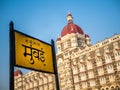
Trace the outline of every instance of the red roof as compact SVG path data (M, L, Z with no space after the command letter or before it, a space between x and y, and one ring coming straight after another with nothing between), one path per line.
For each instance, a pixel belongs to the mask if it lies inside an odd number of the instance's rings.
M22 71L18 70L17 69L14 73L14 76L22 75Z
M89 37L89 35L87 34L85 34L85 37Z
M83 35L84 33L82 29L77 25L73 23L68 23L63 29L61 35L62 37L68 34L74 33L78 33Z
M61 38L59 36L56 41L61 41Z

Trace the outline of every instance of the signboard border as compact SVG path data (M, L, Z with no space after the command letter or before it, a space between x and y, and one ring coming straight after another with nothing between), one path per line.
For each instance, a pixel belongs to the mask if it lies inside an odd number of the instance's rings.
M16 65L16 59L15 55L16 57L15 48L15 32L20 33L20 34L25 36L36 40L48 45L51 46L51 51L52 49L52 45L43 41L29 35L14 29L13 32L13 40L12 38L13 42L13 49L14 47L13 51L14 57L13 63L14 61L14 66L16 66L21 68L30 69L28 70L33 70L45 73L49 73L54 74L55 73L55 69L54 72L52 72L41 70L36 69L22 66L18 65ZM52 50L52 54L53 66L53 70L54 68L54 61L53 56L53 52Z
M17 66L18 67L27 69L36 71L41 72L49 73L50 74L54 74L55 76L56 90L60 90L59 83L58 74L57 67L56 58L55 51L54 40L51 40L51 44L50 44L38 39L26 34L21 32L14 29L14 23L11 21L9 25L9 36L10 40L9 38L10 43L9 46L10 50L9 53L10 57L9 61L10 59L9 64L9 71L10 69L9 74L9 88L10 90L14 90L14 66ZM52 55L53 65L54 73L52 72L40 70L29 68L17 65L15 65L15 32L17 32L21 34L29 37L39 41L46 44L51 46L52 50Z

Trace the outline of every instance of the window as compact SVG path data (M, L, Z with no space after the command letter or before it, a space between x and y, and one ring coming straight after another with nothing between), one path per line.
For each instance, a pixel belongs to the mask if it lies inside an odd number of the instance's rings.
M57 45L58 51L61 51L61 46L59 45L58 47Z
M82 40L78 38L77 42L78 40L78 46L82 46Z
M64 45L64 49L68 48L67 47L67 42L64 42L63 45Z
M58 63L58 67L63 66L64 61L60 58L59 57L58 61L57 65Z
M97 58L96 61L97 66L101 66L102 64L102 59L101 58Z
M103 75L104 73L104 71L103 66L102 68L98 68L98 73L99 75Z
M76 82L74 83L79 82L79 80L78 75L75 75L74 78L74 82Z
M38 80L34 81L34 86L38 86L38 81L36 81Z
M72 66L73 72L73 74L77 74L78 72L78 70L76 66Z
M87 88L87 82L82 82L82 88Z
M71 45L71 44L70 40L67 40L67 46L70 47Z
M47 78L45 77L43 79L45 85L47 82Z
M115 75L110 75L109 78L110 83L111 82L115 81Z
M100 56L100 50L98 48L95 52L96 56Z
M84 73L79 74L81 75L81 80L86 80L86 74Z
M114 52L115 60L120 60L120 51L116 51Z
M91 61L87 61L87 68L88 70L94 68L92 66L92 62Z
M112 66L111 64L106 66L107 68L107 72L109 73L113 73L114 72L113 65Z
M33 88L34 84L33 86L33 82L30 82L30 88Z
M75 84L75 90L78 90L80 88L79 84Z
M89 71L88 74L89 79L90 78L94 78L94 72L93 71Z
M109 52L109 46L105 46L107 47L104 47L104 51L107 52Z
M116 43L113 43L114 49L118 49L119 47L118 46L118 42L114 42Z
M90 86L95 86L96 85L95 80L90 80L89 83L90 81Z
M85 71L85 67L84 64L80 64L80 72Z
M105 62L108 63L112 62L111 56L109 55L105 55Z
M101 77L99 78L100 84L105 84L106 82L106 81L105 77Z
M44 85L44 90L48 90L48 85Z
M120 70L120 62L116 62L116 65L119 72Z
M50 83L49 85L49 89L52 90L53 90L53 86L54 88L53 83Z

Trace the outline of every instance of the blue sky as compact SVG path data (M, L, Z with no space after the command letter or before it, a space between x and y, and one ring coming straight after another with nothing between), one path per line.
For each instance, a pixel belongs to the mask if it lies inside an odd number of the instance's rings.
M116 33L120 34L120 0L0 0L0 43L1 41L0 48L0 90L9 90L9 22L12 20L14 23L15 30L16 29L22 32L30 35L46 42L50 43L51 38L52 39L56 40L59 34L60 35L63 28L67 23L66 18L68 11L70 11L73 17L74 23L78 25L83 29L84 33L89 35L91 39L91 43L94 44L99 41L101 41L112 36Z

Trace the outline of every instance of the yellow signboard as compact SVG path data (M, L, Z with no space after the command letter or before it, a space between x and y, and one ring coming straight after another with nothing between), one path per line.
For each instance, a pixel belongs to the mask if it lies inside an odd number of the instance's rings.
M23 34L19 32L15 31L14 33L15 37L15 65L18 66L24 67L27 68L41 71L54 73L53 61L52 52L52 47L51 45L37 39L31 37L25 34Z

